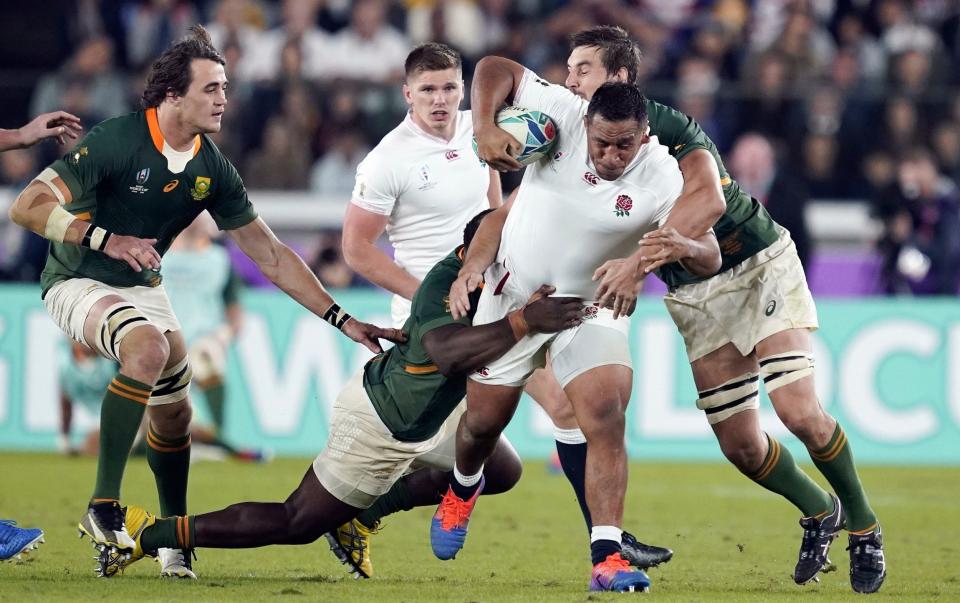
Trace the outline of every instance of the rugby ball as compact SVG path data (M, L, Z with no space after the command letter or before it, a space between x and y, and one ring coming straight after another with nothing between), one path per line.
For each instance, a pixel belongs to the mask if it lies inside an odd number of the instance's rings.
M551 117L539 111L513 106L502 108L496 115L496 124L523 145L520 154L516 157L517 161L523 165L529 165L538 161L549 154L557 142L558 131L555 123ZM473 146L475 153L477 150L477 143L474 137Z

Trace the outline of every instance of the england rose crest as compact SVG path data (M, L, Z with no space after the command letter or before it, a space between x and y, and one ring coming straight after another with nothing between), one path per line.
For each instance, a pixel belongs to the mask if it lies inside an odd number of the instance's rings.
M619 195L616 200L614 212L618 217L630 216L628 215L633 206L633 201L628 195Z

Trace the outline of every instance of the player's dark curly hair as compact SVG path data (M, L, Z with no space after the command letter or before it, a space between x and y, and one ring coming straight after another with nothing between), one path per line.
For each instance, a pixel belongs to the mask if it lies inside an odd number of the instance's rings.
M463 245L468 248L478 229L484 217L491 212L495 210L492 209L487 209L474 216L467 224L464 229L463 236Z
M592 119L596 114L608 121L622 121L630 119L634 119L644 127L647 122L648 116L646 108L646 99L637 85L618 82L608 82L599 87L594 94L587 108L587 118Z
M426 42L413 49L408 55L405 62L405 73L407 78L424 71L438 71L453 68L462 69L461 55L454 49L444 44L435 42Z
M570 46L571 50L578 47L595 47L601 50L602 62L608 74L614 74L622 68L626 68L628 75L628 82L636 83L639 77L642 54L637 45L623 28L618 26L600 25L581 31L570 36Z
M225 66L225 60L221 53L214 47L208 32L199 24L190 28L190 34L171 45L152 65L147 78L141 102L145 109L159 106L170 91L179 96L186 94L192 79L191 62L195 59L208 59Z

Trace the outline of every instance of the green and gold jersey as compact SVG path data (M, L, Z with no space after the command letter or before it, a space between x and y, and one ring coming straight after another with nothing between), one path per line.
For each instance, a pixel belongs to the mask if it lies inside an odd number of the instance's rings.
M434 266L421 283L412 301L411 314L403 326L408 339L371 359L365 367L363 383L368 396L380 417L396 439L409 442L419 442L432 438L466 394L466 375L460 375L448 378L440 372L421 343L422 337L433 329L455 323L471 326L471 317L454 320L450 312L448 292L462 265L462 248L459 248Z
M69 188L73 199L65 208L75 215L115 234L157 239L156 249L163 256L174 238L204 210L208 210L221 230L235 229L250 223L256 216L238 172L206 135L197 136L192 150L182 154L173 150L164 141L157 119L156 109L149 109L104 121L98 125L68 154L50 166ZM126 262L109 258L106 254L76 245L51 242L48 258L41 279L43 294L55 283L69 278L86 277L117 287L156 286L162 281L159 271L145 270L136 273Z
M713 227L719 243L722 259L721 272L728 270L772 244L779 237L776 224L758 201L752 198L730 177L715 146L696 121L672 108L648 99L647 108L651 131L678 161L695 149L705 149L713 155L718 167L726 203L726 211ZM657 274L671 289L705 279L687 271L678 263L672 263L658 270Z

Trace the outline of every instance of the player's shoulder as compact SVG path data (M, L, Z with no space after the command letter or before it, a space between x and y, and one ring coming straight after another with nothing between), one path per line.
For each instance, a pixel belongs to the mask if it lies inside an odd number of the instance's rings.
M143 110L109 118L99 123L93 127L79 146L83 147L83 143L95 143L98 147L108 146L130 150L140 147L150 138Z
M360 167L365 168L373 167L379 169L386 169L396 164L404 155L404 151L409 149L410 145L416 141L405 122L401 122L398 126L389 132L371 149L360 163Z

